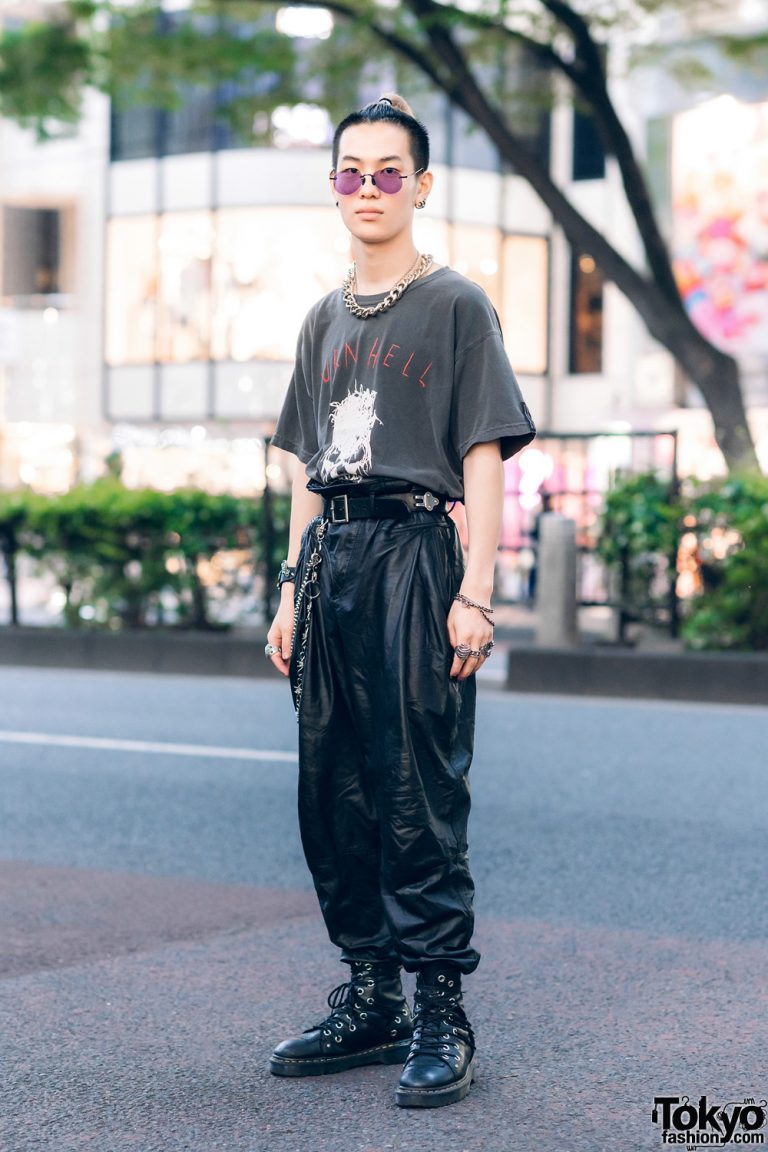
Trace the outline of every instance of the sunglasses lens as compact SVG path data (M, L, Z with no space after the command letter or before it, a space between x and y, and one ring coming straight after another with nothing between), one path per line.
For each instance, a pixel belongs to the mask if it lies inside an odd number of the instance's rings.
M391 195L400 191L402 187L402 179L399 173L388 170L382 170L375 173L375 181L376 185L383 193Z
M361 186L362 181L359 173L347 170L336 173L334 184L337 192L342 195L350 195L358 191Z

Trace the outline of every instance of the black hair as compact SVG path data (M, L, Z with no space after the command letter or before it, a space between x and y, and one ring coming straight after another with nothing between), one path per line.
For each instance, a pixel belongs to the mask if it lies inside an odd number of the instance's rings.
M402 127L408 134L416 171L425 171L429 168L430 149L428 132L422 123L414 117L408 104L399 95L381 96L378 101L368 104L360 110L345 117L335 129L332 147L332 162L334 170L337 164L341 137L346 128L360 124L386 122L394 123Z

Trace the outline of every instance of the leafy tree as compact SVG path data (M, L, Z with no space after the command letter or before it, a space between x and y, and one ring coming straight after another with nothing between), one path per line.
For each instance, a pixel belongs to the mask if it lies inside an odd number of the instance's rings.
M181 102L183 85L228 85L231 111L241 126L257 113L294 100L309 87L333 112L348 111L349 94L386 47L394 68L442 92L490 138L504 162L533 187L575 249L591 253L603 273L633 304L650 332L698 387L713 418L716 438L729 467L756 470L758 464L746 417L737 361L707 340L691 321L683 304L643 168L611 95L606 60L606 41L616 29L627 31L651 15L678 8L691 15L717 7L717 0L492 0L481 5L437 0L304 0L304 6L328 8L340 19L334 36L315 56L316 70L308 71L308 52L297 53L293 41L276 33L267 0L199 0L171 21L158 15L158 5L140 2L130 7L93 0L71 0L59 9L57 34L39 23L5 34L0 43L0 99L4 114L48 132L50 118L76 120L82 88L93 84L113 97L170 106ZM593 117L607 155L614 157L643 251L642 265L636 265L579 211L551 175L547 161L536 153L520 116L521 103L554 98L563 89ZM730 38L727 46L735 53L764 52L768 46L765 36L746 43ZM517 84L521 55L535 66L535 83Z

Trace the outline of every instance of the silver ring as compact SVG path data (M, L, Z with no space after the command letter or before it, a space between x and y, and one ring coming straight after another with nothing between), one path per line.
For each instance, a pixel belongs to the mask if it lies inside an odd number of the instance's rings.
M456 646L454 650L455 654L460 660L464 661L469 658L486 658L490 655L495 643L491 640L477 650L472 649L468 644L462 643Z
M264 650L266 658L270 658L274 655L280 653L280 648L270 643L267 643Z

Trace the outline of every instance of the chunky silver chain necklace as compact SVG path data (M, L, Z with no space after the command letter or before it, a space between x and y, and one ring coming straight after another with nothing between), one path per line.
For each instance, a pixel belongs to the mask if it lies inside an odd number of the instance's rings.
M374 306L364 307L358 304L355 297L357 285L356 272L356 262L351 266L342 284L342 294L345 306L355 316L362 319L366 319L376 315L392 307L398 301L410 284L426 273L434 260L431 254L421 254L414 265L389 292L384 299Z

